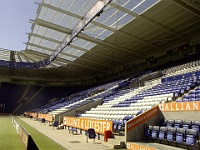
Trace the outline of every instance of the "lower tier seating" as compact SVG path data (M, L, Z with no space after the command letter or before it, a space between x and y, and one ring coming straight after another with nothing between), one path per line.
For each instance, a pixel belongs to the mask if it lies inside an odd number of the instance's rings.
M177 147L179 143L184 144L188 146L191 146L198 145L198 148L200 148L199 142L200 130L200 121L193 121L187 120L185 121L177 119L178 120L167 120L163 122L158 126L145 125L144 130L144 135L146 140L152 139L153 140L159 140L161 144L161 141L167 141L168 143L173 142L177 143Z

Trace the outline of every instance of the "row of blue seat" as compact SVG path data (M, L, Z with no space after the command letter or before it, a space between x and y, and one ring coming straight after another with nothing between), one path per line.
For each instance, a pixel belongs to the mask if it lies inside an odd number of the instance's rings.
M187 130L188 129L193 129L197 131L199 134L200 130L200 121L196 120L195 121L187 120L181 120L179 119L175 120L169 119L171 120L167 120L160 126L172 127L179 128L183 128Z
M197 130L191 129L180 128L170 127L148 126L143 130L145 130L144 135L146 139L153 139L162 140L170 142L173 141L173 142L182 143L188 145L195 145L197 141L198 143L199 141L199 132L198 134Z

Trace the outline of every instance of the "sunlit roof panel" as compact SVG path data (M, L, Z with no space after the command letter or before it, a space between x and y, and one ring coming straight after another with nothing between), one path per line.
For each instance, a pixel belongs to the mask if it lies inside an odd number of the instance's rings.
M79 50L74 48L67 48L67 49L63 51L67 54L71 54L72 55L76 54Z
M47 43L46 47L52 49L53 51L52 47L53 47L55 43L50 41L48 41L48 45Z
M44 3L50 4L51 0L44 0Z
M66 28L71 29L75 28L74 27L80 20L67 15L66 14L60 22L59 25Z
M138 14L141 14L150 8L158 2L161 0L143 0L136 5L136 6L131 9L131 11L132 11Z
M55 30L49 29L48 28L44 35L46 37L52 37L53 33L54 35Z
M71 3L69 3L69 0L64 0L67 1L68 1L68 5L71 4L67 9L69 11L75 14L79 14L80 16L84 16L88 11L94 4L96 1L97 0L70 0ZM62 8L62 5L61 6Z
M52 49L56 49L60 44L59 43L55 43L53 47L52 48Z
M65 15L65 14L58 12L56 12L55 16L53 18L52 23L56 24L60 24L60 23L63 19Z
M48 8L44 7L41 7L40 13L39 13L38 17L39 19L43 19L46 13Z
M39 28L39 25L34 25L33 31L31 32L36 33L37 33Z
M92 49L93 47L97 45L97 44L90 42L88 42L85 46L84 48L88 50Z
M84 54L86 53L82 51L78 51L75 55L75 56L80 57Z
M77 58L64 55L60 54L59 53L58 58L62 58L67 60L72 61L76 60Z
M52 22L53 17L56 15L56 11L51 9L47 8L46 12L43 17L44 18L40 18L43 20L48 22Z
M42 39L39 45L45 47L46 47L46 46L48 42L47 40L43 39Z
M55 39L59 39L61 37L59 36L63 36L61 35L62 33L61 32L55 31L52 36L51 38Z
M77 39L75 40L70 44L81 48L85 48L89 50L91 50L85 47L91 42L89 42L87 41L79 38L75 38Z
M63 0L51 0L50 5L55 6L60 6Z
M34 44L38 45L38 43L40 43L42 39L37 37L35 37L33 43Z
M129 22L135 18L134 16L133 18L133 16L129 14L125 14L124 16L120 18L113 24L112 25L113 29L114 28L120 29L121 28Z
M97 37L98 38L102 40L103 40L111 35L113 32L108 30L104 30L104 31L100 33Z

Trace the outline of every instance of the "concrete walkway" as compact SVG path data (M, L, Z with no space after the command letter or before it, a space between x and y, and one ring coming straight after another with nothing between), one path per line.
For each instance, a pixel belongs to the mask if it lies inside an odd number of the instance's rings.
M102 144L103 141L96 139L94 144L92 139L87 140L89 141L87 144L86 140L86 137L84 131L83 134L73 135L68 132L68 130L64 129L61 130L53 129L53 127L48 125L49 124L42 124L39 122L32 119L21 117L19 118L28 124L32 127L36 129L40 132L42 133L53 140L61 145L67 149L65 150L109 150L110 148Z

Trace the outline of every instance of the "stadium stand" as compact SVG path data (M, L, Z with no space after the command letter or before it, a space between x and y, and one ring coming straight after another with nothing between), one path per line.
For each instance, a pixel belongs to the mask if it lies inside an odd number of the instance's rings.
M6 83L1 83L0 94L0 99L7 104L6 111L13 114L23 113L32 120L39 121L41 125L48 124L58 129L67 129L71 133L81 134L84 130L86 137L95 139L97 132L99 139L105 142L114 142L116 146L131 149L138 144L144 146L149 144L153 150L155 142L161 150L164 146L169 145L172 149L176 147L199 150L200 123L199 119L200 91L199 26L199 8L192 5L198 1L174 0L144 0L140 2L126 1L97 1L93 7L89 6L90 1L85 2L82 8L83 12L76 12L80 4L73 3L67 11L62 7L64 1L44 1L40 4L37 17L33 25L25 53L16 53L17 58L21 55L26 56L26 63L20 60L16 61L14 52L10 52L9 59L0 60L0 67L9 76L13 75L12 69L20 74L20 70L32 69L29 74L40 74L30 81L32 85L21 85ZM13 82L23 81L22 77L16 76L9 78ZM24 74L25 81L31 78L26 74ZM74 85L66 87L55 87L60 85ZM66 28L63 22L70 22ZM167 18L177 13L173 19ZM166 12L160 16L160 10ZM44 36L39 32L45 32ZM65 17L69 20L63 21ZM176 25L176 21L181 23ZM132 33L132 28L136 29ZM97 11L101 6L101 10ZM95 29L91 29L93 25Z
M41 113L52 114L55 116L63 114L61 113L69 112L79 107L84 105L88 102L94 101L99 98L103 101L99 106L99 104L95 107L91 107L81 113L77 113L74 117L102 120L109 120L113 122L113 133L116 135L115 133L124 133L126 129L126 123L131 120L141 115L149 110L155 106L160 104L169 103L174 101L179 102L183 102L198 101L199 87L199 72L194 69L193 72L187 72L185 71L180 74L168 75L166 73L172 74L165 69L165 75L161 78L155 78L152 83L142 86L133 88L134 83L146 79L158 73L156 72L149 72L145 74L138 77L134 77L110 83L95 87L67 97L65 97L57 101L34 110L32 112ZM193 121L177 119L169 119L164 122L160 123L160 126L150 125L144 129L144 134L146 139L152 139L162 141L172 141L175 143L182 143L189 146L194 145L199 141L199 121ZM184 98L188 93L193 96L188 96L188 100L179 100L180 98ZM175 68L178 72L182 67L174 67L167 70L172 70ZM77 128L71 128L76 130L77 133ZM58 121L54 118L57 124ZM182 66L188 66L187 64ZM176 144L171 146L177 146ZM198 67L200 65L195 65ZM176 71L174 69L173 73ZM67 128L70 130L70 127Z

